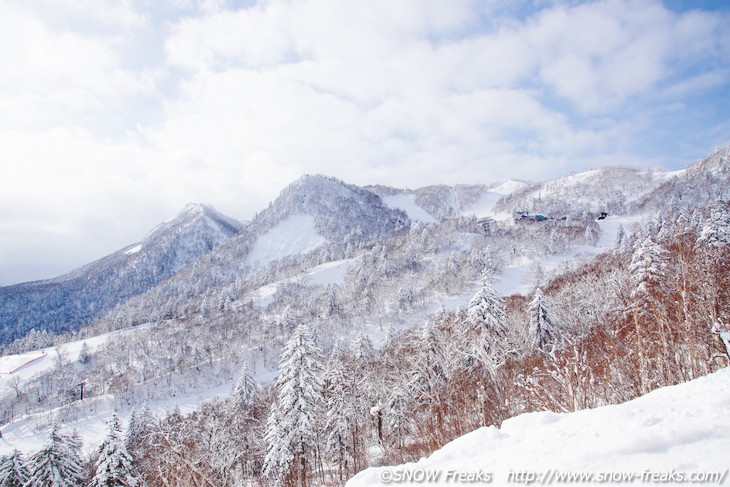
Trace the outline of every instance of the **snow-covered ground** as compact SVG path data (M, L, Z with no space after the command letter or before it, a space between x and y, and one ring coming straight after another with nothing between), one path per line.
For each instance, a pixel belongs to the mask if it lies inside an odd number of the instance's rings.
M77 341L67 343L57 346L16 355L0 356L0 394L5 393L10 386L11 382L15 382L22 386L24 382L57 367L60 359L66 363L73 363L78 361L83 344L85 343L91 353L108 341L110 337L143 329L153 325L148 323L144 325L129 329L120 330Z
M17 449L26 453L34 452L43 446L54 423L62 423L71 431L77 431L86 448L94 448L103 441L106 434L106 421L115 411L123 422L128 420L132 408L117 402L113 395L107 394L87 398L82 401L76 401L65 406L44 412L20 416L10 423L0 425L0 456L8 454ZM0 357L0 394L13 394L14 382L22 390L23 383L58 367L59 358L77 368L84 367L77 361L84 342L91 352L107 343L112 336L135 333L156 324L149 323L136 327L112 332L86 339L23 354ZM235 381L205 390L185 395L181 394L163 400L151 401L147 404L153 414L162 415L175 408L179 408L182 413L191 413L205 401L229 396ZM255 374L255 378L258 383L266 383L275 379L277 372L260 367Z
M387 196L383 198L383 203L390 208L403 210L412 221L421 221L427 223L435 223L436 219L415 203L416 194L397 194L395 195Z
M721 484L728 479L730 443L730 367L686 383L660 389L626 403L564 414L541 412L524 414L505 421L500 428L484 427L457 439L420 461L399 466L371 468L360 473L347 483L347 487L369 487L392 484L401 485L447 485L472 484L484 485L530 484L547 485L568 483L572 485L615 484Z
M501 184L501 185L491 188L484 192L479 200L475 203L467 207L461 208L455 196L452 206L461 216L468 217L474 216L478 218L484 218L488 217L497 220L509 220L513 218L513 215L506 213L495 213L493 209L494 206L500 198L525 187L527 183L511 180ZM399 209L405 212L412 221L421 221L425 223L435 223L437 220L424 209L417 204L415 194L397 194L383 197L382 199L385 205L394 209Z
M106 422L115 411L124 425L132 413L129 407L119 407L113 395L105 394L84 399L47 412L22 416L8 424L2 425L2 436L0 440L0 456L9 454L15 449L27 453L37 451L46 443L53 424L61 422L69 432L75 431L82 440L86 449L92 449L101 444L107 434ZM186 395L178 395L162 401L155 401L148 404L151 412L159 416L177 408L184 414L193 412L205 401L229 396L233 387L232 383L222 385L203 392ZM266 380L272 380L270 376Z
M610 250L614 247L619 228L623 227L627 233L636 224L641 222L643 217L639 216L609 216L603 220L598 221L600 229L600 234L595 246L584 245L572 248L565 252L560 254L536 258L530 258L526 256L520 256L507 266L494 284L494 288L502 295L525 294L531 292L535 285L535 277L534 272L539 264L545 274L549 274L568 263L574 262L582 257L590 257Z
M288 256L307 253L326 243L326 239L317 233L314 217L304 214L296 214L283 220L259 238L257 240L247 259L249 265L262 268L271 262Z
M477 218L490 218L501 221L508 221L513 219L514 215L510 213L502 213L494 211L494 207L499 199L504 196L519 190L527 186L527 183L511 180L508 181L498 186L489 189L474 205L462 209L462 215L466 217L474 216Z
M327 286L331 284L342 285L344 282L346 273L355 265L357 259L344 259L342 260L328 262L314 267L302 273L287 279L271 283L261 287L253 293L252 298L256 304L263 307L271 303L275 294L279 288L281 284L305 281L310 284L322 286Z

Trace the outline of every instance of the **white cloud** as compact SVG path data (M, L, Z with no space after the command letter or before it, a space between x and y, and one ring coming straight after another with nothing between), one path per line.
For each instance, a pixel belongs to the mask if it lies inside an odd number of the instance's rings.
M7 4L0 4L0 58L4 59L0 67L0 103L8 109L0 112L0 128L34 130L77 122L77 117L88 116L90 112L106 109L117 100L126 95L151 91L150 79L145 73L133 73L120 68L118 55L103 42L66 30L52 30L29 11Z

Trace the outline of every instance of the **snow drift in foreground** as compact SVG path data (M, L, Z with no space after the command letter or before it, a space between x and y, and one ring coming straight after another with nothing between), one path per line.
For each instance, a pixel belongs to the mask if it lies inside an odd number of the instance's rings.
M686 383L660 389L626 403L565 414L542 412L524 414L505 421L501 428L484 427L459 438L418 462L400 466L371 468L360 473L347 483L347 487L370 487L378 485L485 485L530 484L547 485L568 483L572 485L613 484L692 484L719 485L728 480L730 441L730 367Z

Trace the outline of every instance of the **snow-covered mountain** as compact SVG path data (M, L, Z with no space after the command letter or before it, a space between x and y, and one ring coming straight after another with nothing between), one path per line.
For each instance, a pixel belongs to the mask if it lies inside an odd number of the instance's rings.
M609 214L628 215L636 213L636 203L661 185L682 173L672 173L660 170L652 171L643 171L633 168L619 166L596 169L552 180L531 184L511 193L496 204L495 211L511 212L520 211L550 216L555 218L582 213L598 214L605 212Z
M424 485L424 479L429 479L427 485L442 486L457 484L460 476L464 483L471 477L473 484L507 485L516 483L547 485L567 483L574 485L594 485L598 483L689 483L690 479L718 485L728 478L727 448L730 442L730 369L726 368L713 374L684 383L659 389L626 403L562 414L544 411L524 414L507 420L499 427L484 427L460 437L418 462L395 466L372 468L363 471L347 482L346 487L374 487L394 484L408 486Z
M188 206L179 217L158 226L144 240L58 280L58 286L72 281L82 290L89 269L100 269L100 263L123 261L133 269L150 264L175 273L115 306L112 311L56 346L0 358L0 407L5 451L39 449L50 419L86 430L82 436L89 444L100 440L103 420L115 409L125 418L144 403L163 418L156 425L170 448L170 466L180 450L204 467L214 485L259 485L266 446L262 441L267 412L277 392L273 384L281 351L299 323L309 326L328 359L325 368L339 367L352 376L343 386L348 407L345 421L354 431L345 435L347 461L339 464L320 451L326 485L341 485L345 477L368 466L413 459L478 426L499 423L524 411L541 409L566 410L625 401L660 384L677 382L718 369L725 362L716 335L729 315L723 285L728 280L714 250L703 247L663 263L675 273L666 286L687 281L675 274L693 267L692 278L705 279L657 304L671 319L682 315L689 334L658 339L649 324L639 337L648 339L642 346L675 365L653 366L659 359L637 354L625 312L634 300L633 253L646 238L675 252L679 222L688 222L685 237L697 240L709 218L722 228L728 205L713 200L726 192L727 154L721 151L679 173L606 168L543 183L508 182L498 185L432 186L413 190L376 186L361 188L326 176L304 176L293 183L236 234L237 225L203 207ZM500 374L481 376L472 368L475 352L459 348L483 335L468 328L470 304L486 283L493 283L494 297L504 296L502 314L511 360L504 384L492 384ZM553 354L539 354L525 346L535 286L543 287L557 334L567 337ZM245 362L260 385L256 410L242 414L226 399L211 399L192 416L183 416L202 400L228 395ZM528 422L569 424L564 417L544 413L507 420L502 430L487 429L493 440ZM603 351L601 340L611 341L600 360L616 359L591 370L585 353ZM698 211L692 216L671 214L689 194ZM639 365L657 372L640 385L635 376ZM520 210L548 215L545 219L515 218ZM328 389L320 404L331 408L335 391ZM448 420L443 424L423 422L442 415ZM689 366L684 360L689 349L697 355ZM85 400L78 399L78 384L84 384ZM320 435L331 434L322 417ZM423 398L441 387L437 400ZM165 456L157 450L144 461ZM161 472L147 463L150 476ZM231 450L236 440L244 450ZM689 301L681 308L678 295ZM235 462L246 457L247 467Z
M117 313L117 323L120 315L143 313L149 317L178 316L179 312L170 310L171 305L179 308L182 301L198 308L202 294L217 301L234 299L262 279L270 279L273 272L290 265L305 266L304 262L316 262L309 267L331 260L333 254L344 254L346 249L386 241L409 227L411 221L403 211L387 207L377 195L367 190L332 178L319 175L305 175L286 187L279 196L260 212L237 234L212 251L154 289L132 300Z
M696 161L688 166L684 171L677 172L674 176L666 180L654 190L646 194L635 202L632 209L636 212L647 213L662 211L668 209L691 208L702 205L711 200L718 198L727 201L730 197L730 146L717 149L706 158Z
M271 262L293 255L306 253L328 244L349 244L354 245L386 239L395 232L407 228L410 222L404 212L386 207L377 195L367 190L335 179L319 175L305 175L289 185L271 205L256 216L248 227L229 245L248 249L247 262L251 267L260 268Z
M495 203L503 197L528 186L526 182L514 180L495 185L436 185L419 188L414 190L406 189L401 189L385 186L368 186L367 188L380 196L388 207L401 209L407 213L411 220L432 223L449 218L466 217L474 216L478 218L493 217L497 216L494 210Z
M31 329L51 331L56 333L75 329L96 319L131 297L151 288L214 248L241 229L241 224L209 207L201 204L188 204L178 215L154 228L142 241L124 248L110 255L53 279L19 284L0 288L0 343L7 343L25 334Z

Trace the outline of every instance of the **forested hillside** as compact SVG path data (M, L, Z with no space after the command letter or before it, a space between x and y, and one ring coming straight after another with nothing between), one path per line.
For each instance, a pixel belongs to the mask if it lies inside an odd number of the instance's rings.
M52 279L9 286L0 288L0 344L6 344L27 334L31 331L57 333L76 330L83 325L89 324L107 313L117 305L153 287L211 250L240 229L241 224L203 205L189 204L175 217L157 226L141 241L65 275Z
M398 464L423 457L463 434L529 411L567 412L630 400L657 388L690 380L727 366L730 337L730 208L726 202L728 147L676 174L607 168L544 183L424 188L412 191L381 187L364 189L324 176L306 176L295 182L239 232L150 289L116 305L109 313L71 335L51 336L33 351L37 333L14 345L28 354L0 357L5 456L0 472L24 465L32 477L53 447L74 464L63 468L79 482L99 482L110 456L125 465L123 474L152 486L339 485L368 466ZM83 455L71 430L82 423L81 437L105 446ZM48 431L48 421L68 425ZM51 438L43 450L37 439ZM129 256L145 249L126 248ZM109 421L104 434L98 420ZM10 454L18 447L26 457Z

